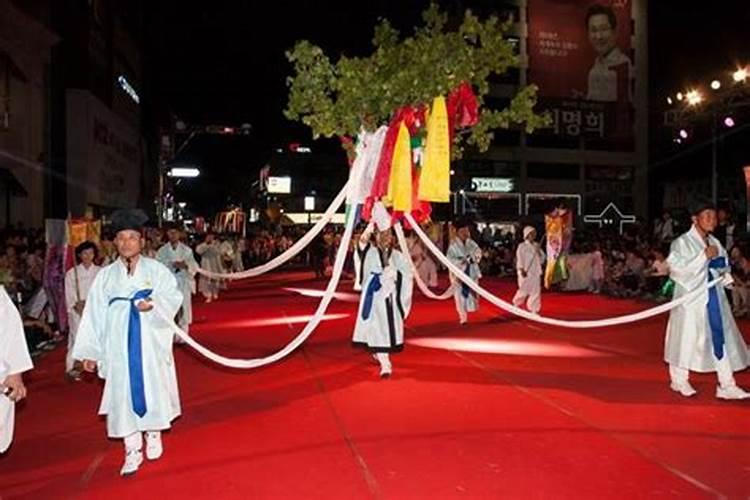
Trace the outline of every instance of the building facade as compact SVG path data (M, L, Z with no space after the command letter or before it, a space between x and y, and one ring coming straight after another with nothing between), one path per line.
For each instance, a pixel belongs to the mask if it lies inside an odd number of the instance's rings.
M539 111L547 111L553 120L552 128L529 134L519 131L499 131L489 152L479 155L468 155L456 169L452 185L454 192L453 213L475 213L480 219L499 220L538 219L561 199L578 214L577 221L582 223L584 215L600 214L611 202L623 213L646 217L648 209L648 66L647 13L645 0L563 2L550 0L508 0L498 7L496 2L476 2L481 14L501 13L515 20L509 36L517 48L521 67L495 80L484 105L500 109L508 105L520 85L534 84L539 87Z
M0 0L0 225L22 225L26 227L41 227L45 214L45 186L47 175L47 156L49 136L49 68L52 48L59 38L32 12L21 9L16 1Z

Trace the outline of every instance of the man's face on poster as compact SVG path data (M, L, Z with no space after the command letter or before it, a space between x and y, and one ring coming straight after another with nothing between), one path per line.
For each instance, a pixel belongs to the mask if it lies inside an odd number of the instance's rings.
M595 14L590 17L588 24L588 36L594 50L600 56L604 56L610 52L616 45L616 32L609 19L606 14Z

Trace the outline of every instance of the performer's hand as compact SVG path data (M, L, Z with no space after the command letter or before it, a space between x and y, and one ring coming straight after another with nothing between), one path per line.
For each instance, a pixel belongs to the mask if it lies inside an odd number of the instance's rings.
M713 245L709 245L705 250L706 257L710 260L718 256L719 254L719 248Z
M137 303L137 307L140 312L147 312L153 309L153 305L150 300L142 300Z
M79 301L75 304L74 309L75 311L79 316L82 315L85 305L85 301Z
M92 373L97 370L97 365L96 361L92 360L83 360L82 365L84 371Z
M17 374L10 375L3 381L3 385L10 390L10 392L7 397L12 401L16 402L20 401L26 397L27 393L25 386L22 379L22 375L19 373Z
M724 287L731 289L733 286L735 281L731 273L725 273L722 277L722 282L721 282Z
M368 224L365 229L360 236L360 243L365 246L370 240L375 228L375 224L372 219Z

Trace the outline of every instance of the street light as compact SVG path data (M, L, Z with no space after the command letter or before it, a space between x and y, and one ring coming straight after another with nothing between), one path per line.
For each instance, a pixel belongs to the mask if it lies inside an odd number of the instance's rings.
M711 83L711 88L714 90L719 90L721 87L721 82L718 80L713 80Z
M733 73L733 78L736 83L745 82L748 76L748 72L746 68L740 68Z
M687 100L689 105L695 106L701 103L704 99L701 93L697 90L690 90L686 95Z
M200 176L200 171L198 168L190 167L172 167L167 173L168 177L187 178L194 178Z

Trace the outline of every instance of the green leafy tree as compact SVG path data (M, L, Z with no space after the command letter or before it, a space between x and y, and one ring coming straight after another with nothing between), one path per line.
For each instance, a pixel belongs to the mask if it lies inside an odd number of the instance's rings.
M475 91L480 104L480 117L476 125L455 135L453 148L454 158L459 157L466 143L484 152L491 145L494 129L521 126L529 133L549 124L549 117L534 112L537 90L534 84L520 88L506 109L496 110L483 107L484 98L490 91L489 76L502 73L520 64L512 43L505 38L510 25L493 16L483 22L467 10L460 26L454 30L447 30L448 17L434 3L422 14L424 25L415 29L413 36L404 38L386 19L376 26L373 40L374 50L369 57L341 57L334 65L322 49L307 41L300 41L286 54L294 69L294 75L288 78L289 98L285 115L288 119L302 122L312 129L313 137L354 136L363 128L372 130L389 121L394 111L406 105L430 105L436 96L447 94L463 82L469 82Z

